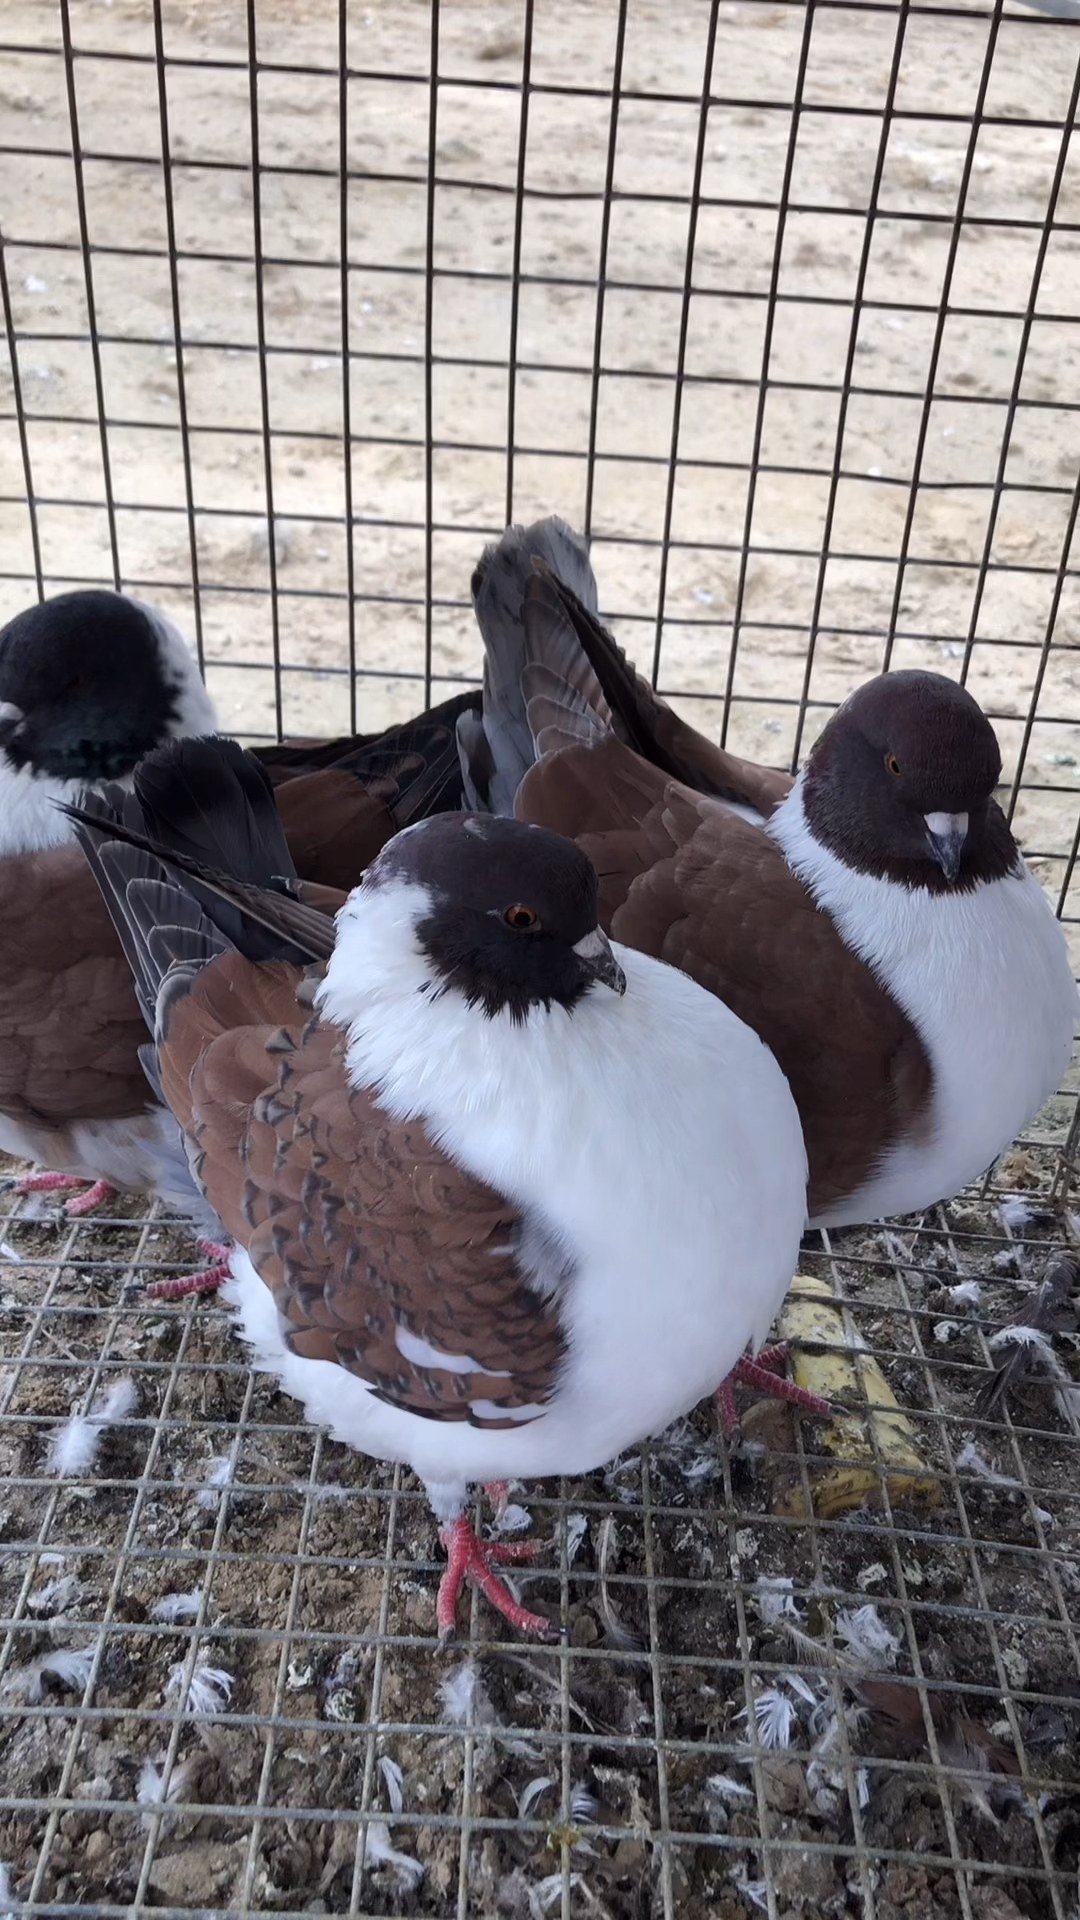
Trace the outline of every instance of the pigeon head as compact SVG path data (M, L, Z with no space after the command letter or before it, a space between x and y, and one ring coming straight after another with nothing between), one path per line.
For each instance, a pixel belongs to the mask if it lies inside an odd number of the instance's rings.
M498 817L458 814L437 815L394 836L365 873L362 892L407 888L415 906L412 933L427 963L430 989L456 991L491 1017L506 1010L516 1023L524 1022L531 1008L560 1005L570 1010L598 983L622 995L626 980L598 923L598 881L592 864L571 841L544 829Z
M20 613L0 631L0 770L82 786L128 776L142 755L172 736L214 731L217 720L192 656L177 628L156 610L117 593L85 590L59 595Z
M897 671L874 678L849 698L828 723L809 756L802 788L806 817L814 837L849 867L933 891L969 889L981 881L1000 877L1014 867L1019 856L1004 818L992 797L1002 766L995 732L970 693L945 677L923 671Z

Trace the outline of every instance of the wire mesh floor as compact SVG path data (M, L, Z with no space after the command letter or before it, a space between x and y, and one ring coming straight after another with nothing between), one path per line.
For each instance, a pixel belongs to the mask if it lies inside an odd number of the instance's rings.
M698 724L773 765L800 755L835 702L884 664L962 675L996 723L1017 830L1076 947L1080 704L1076 627L1080 34L1073 19L975 0L666 1L398 0L395 6L7 0L0 53L0 159L3 165L0 620L43 590L116 583L155 599L194 636L225 725L250 735L384 725L481 666L466 586L481 545L509 520L558 511L592 534L603 609L633 655ZM838 1235L803 1261L845 1300L844 1338L877 1354L924 1463L904 1497L868 1421L870 1499L846 1506L822 1498L838 1463L815 1424L751 1406L739 1449L725 1448L706 1409L660 1444L581 1483L514 1490L543 1548L524 1591L568 1628L555 1649L508 1641L479 1601L448 1652L433 1640L438 1541L418 1489L304 1428L292 1403L250 1374L220 1308L147 1301L148 1275L190 1266L190 1242L134 1206L78 1224L0 1219L0 1912L429 1914L465 1920L744 1920L758 1912L907 1920L1080 1920L1080 1423L1076 1332L1054 1338L1062 1379L1033 1375L992 1423L974 1411L995 1327L1022 1309L1058 1231L1076 1131L1073 1085L997 1168L995 1187L895 1229Z
M886 1460L870 1471L877 1496L823 1518L821 1430L773 1406L746 1407L742 1443L729 1451L705 1409L655 1447L578 1483L515 1489L504 1525L532 1524L542 1546L527 1597L567 1625L567 1644L548 1649L506 1639L479 1600L449 1650L433 1641L439 1543L419 1488L311 1432L267 1381L249 1373L224 1313L212 1304L147 1302L139 1283L189 1256L168 1222L132 1216L60 1226L14 1214L3 1227L4 1343L0 1575L6 1631L0 1668L0 1849L12 1890L40 1911L523 1915L847 1915L1076 1920L1080 1839L1080 1491L1075 1483L1080 1390L1035 1373L995 1423L974 1417L994 1327L1025 1300L1058 1228L1043 1210L1070 1101L1060 1099L1000 1170L1004 1185L897 1230L839 1235L803 1261L847 1301L848 1338L872 1347L913 1424L926 1470L920 1496L898 1502ZM99 1408L111 1388L123 1417L99 1428L96 1460L64 1478L49 1451L73 1406Z

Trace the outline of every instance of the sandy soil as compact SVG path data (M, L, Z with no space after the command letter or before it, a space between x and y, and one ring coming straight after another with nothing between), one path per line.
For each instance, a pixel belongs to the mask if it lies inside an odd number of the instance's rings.
M985 48L985 20L911 18L864 284L857 330L827 568L819 567L851 317L880 124L873 112L885 99L896 21L890 13L819 12L812 36L781 261L734 689L733 741L778 762L790 754L815 594L822 593L810 698L834 702L881 662L936 318L967 135L961 116L973 107ZM1044 219L1059 136L1070 81L1074 39L1023 14L1002 24L985 110L1015 123L980 130L952 279L897 622L895 662L958 671L957 645L974 634L971 686L997 716L1011 762L1040 664L1080 452L1077 235L1060 223L1045 255L992 534L987 523L1021 337L1020 320L1035 270L1038 233L1015 223ZM259 86L266 355L286 726L314 731L348 725L339 229L336 10L259 0L258 56L328 70L303 77L264 71ZM721 6L701 191L713 199L698 219L660 679L681 694L722 693L728 671L773 251L804 11L756 3ZM428 8L405 1L350 13L348 122L351 386L357 614L361 725L414 709L424 662L424 298L427 126ZM246 70L178 64L169 70L168 103L202 611L212 687L232 728L274 731ZM478 547L505 522L508 341L522 38L519 10L455 0L440 9L440 70L467 84L441 86L436 141L433 427L433 672L452 681L477 674L480 656L466 593ZM190 632L194 624L154 67L86 56L76 63L82 144L86 193L122 577L146 583ZM593 507L602 602L642 661L652 657L675 371L698 116L692 104L627 99L619 112ZM98 432L96 412L81 257L40 243L78 241L62 59L5 55L0 95L5 140L39 152L4 158L8 267L16 326L36 336L19 349L38 494L40 525L48 585L111 573ZM584 516L598 249L609 123L607 99L538 93L530 101L518 319L513 514ZM1071 845L1078 775L1075 595L1067 580L1042 688L1027 777L1068 797L1026 795L1019 818L1031 846L1059 854ZM702 85L707 8L641 3L630 12L623 87L693 97ZM610 86L616 10L605 0L577 0L569 33L561 9L538 5L532 54L534 84ZM236 1L164 6L164 46L176 61L244 60L246 15ZM75 1L73 40L102 54L153 52L147 0ZM6 572L31 568L18 448L9 430L0 542ZM50 0L9 0L4 29L10 42L57 49L59 21ZM1058 223L1077 221L1080 187L1071 158L1056 203ZM26 582L0 582L0 613L26 600ZM987 544L992 565L975 613L977 565ZM715 729L722 710L699 699L693 711Z
M214 1308L155 1308L124 1290L126 1273L191 1251L163 1228L85 1226L64 1243L49 1223L4 1226L3 1606L14 1620L3 1676L56 1648L92 1647L96 1661L78 1725L79 1690L50 1677L0 1731L0 1858L20 1893L62 1903L445 1916L779 1917L869 1910L849 1848L861 1819L878 1920L1042 1920L1075 1897L1079 1827L1076 1438L1038 1385L1025 1390L1012 1432L970 1423L991 1323L1015 1310L1038 1270L1048 1227L1011 1251L993 1209L960 1203L920 1241L846 1240L832 1277L862 1302L863 1331L947 1481L944 1507L793 1530L774 1516L777 1468L752 1449L729 1461L703 1413L644 1467L528 1491L543 1548L529 1601L566 1617L565 1653L490 1645L490 1618L475 1611L478 1685L465 1723L450 1724L431 1634L436 1538L413 1486L318 1440L264 1383L254 1385ZM819 587L809 738L820 712L881 663L985 21L911 16L855 343L830 552L818 562L894 16L822 11L815 18L769 360L729 737L780 763L792 740ZM974 636L971 681L1014 764L1052 613L1080 442L1077 233L1054 231L1042 269L977 621L978 571L1076 36L1001 26L928 418L895 662L955 671ZM694 260L660 680L718 730L738 591L776 220L804 11L796 6L722 5ZM429 9L415 0L350 12L349 283L358 722L366 728L419 703L425 664L424 268ZM285 726L314 733L348 726L335 7L258 0L260 58L328 70L259 79L268 390ZM176 64L168 73L186 392L208 680L230 728L273 732L272 624L253 253L248 73ZM476 676L479 648L467 602L471 566L506 517L507 356L522 53L519 10L448 0L442 7L434 260L432 671L449 684ZM121 577L195 630L163 194L159 100L152 65L81 56L76 72ZM654 636L697 112L679 99L622 103L608 269L592 524L603 608L647 663ZM62 61L52 53L0 59L4 232L48 588L112 576ZM584 518L600 199L609 134L605 97L533 95L522 233L512 512ZM854 1793L818 1748L825 1692L851 1712L850 1672L837 1657L836 1612L872 1598L902 1637L896 1672L925 1675L1008 1753L1023 1752L1025 1793L1002 1776L944 1796L918 1736L910 1753L881 1716L851 1722ZM1080 781L1076 584L1066 579L1018 819L1054 889L1075 830ZM624 88L699 94L708 9L689 0L631 8ZM90 1386L94 1368L130 1372L139 1392L133 1421L109 1435L86 1487L60 1488L46 1468L49 1429ZM610 85L614 8L537 0L532 79L554 85ZM218 0L163 7L172 59L244 61L245 13ZM5 426L0 504L0 617L33 596L17 438ZM814 1706L784 1684L797 1710L792 1752L746 1761L749 1662L769 1681L796 1670ZM146 0L74 0L74 43L103 55L153 49ZM234 1681L229 1711L180 1721L163 1698L171 1664L197 1644ZM1042 1144L1007 1170L1009 1184L1047 1187L1072 1106L1055 1101L1035 1131ZM420 1867L357 1864L356 1809L377 1810ZM146 1760L191 1763L161 1829L134 1799ZM757 1575L791 1576L810 1648L760 1617ZM7 0L4 36L57 49L52 0ZM948 1477L963 1442L1030 1488ZM756 1435L792 1470L813 1451L784 1421ZM168 1592L201 1590L195 1626L153 1618ZM962 1898L950 1858L1000 1866ZM1056 209L1075 223L1080 201L1074 156ZM955 1306L947 1287L978 1273L978 1308Z

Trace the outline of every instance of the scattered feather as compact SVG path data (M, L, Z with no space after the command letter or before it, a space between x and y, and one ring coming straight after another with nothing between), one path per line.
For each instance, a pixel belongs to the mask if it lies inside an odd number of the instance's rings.
M223 1669L214 1668L200 1661L196 1665L190 1677L186 1679L186 1661L174 1663L170 1669L164 1691L165 1699L176 1698L182 1712L195 1717L211 1715L220 1711L230 1700L234 1684L233 1676Z
M94 1653L93 1648L72 1650L53 1650L22 1666L9 1671L0 1685L0 1692L5 1700L22 1704L36 1704L42 1699L42 1679L48 1676L71 1688L84 1688L92 1668Z
M526 1819L535 1802L548 1790L557 1784L552 1776L541 1775L530 1780L518 1795L517 1808L518 1818L522 1820Z
M901 1640L884 1621L872 1603L867 1603L860 1607L838 1612L835 1623L837 1631L855 1658L871 1665L892 1661L900 1648Z
M424 1866L411 1855L396 1850L391 1843L388 1826L383 1821L369 1821L365 1830L364 1868L368 1870L382 1866L389 1868L401 1886L408 1889L416 1888L424 1874Z
M613 1548L617 1543L617 1529L614 1514L607 1514L601 1524L598 1548L599 1604L610 1646L621 1651L641 1651L641 1642L638 1636L625 1624L611 1600L607 1585L609 1560Z
M478 1666L472 1658L466 1658L461 1665L448 1674L440 1684L439 1693L447 1723L451 1725L470 1726L493 1726L496 1722L496 1715Z
M542 1920L562 1896L564 1881L562 1873L555 1873L544 1877L527 1890L531 1920ZM569 1878L570 1889L574 1890L582 1884L580 1876L571 1874Z
M998 1211L1000 1223L1009 1231L1015 1234L1022 1234L1024 1230L1031 1222L1034 1216L1034 1212L1027 1199L1018 1194L1009 1196L1001 1201Z
M957 1455L956 1464L958 1469L970 1472L990 1484L1016 1489L1020 1489L1021 1483L1017 1480L1001 1473L990 1466L981 1455L973 1442L967 1442Z
M755 1696L753 1711L759 1743L768 1751L789 1748L796 1716L792 1701L778 1687L764 1689ZM751 1710L744 1707L736 1717L749 1720Z
M150 1617L155 1620L165 1622L176 1622L197 1615L202 1600L202 1589L195 1589L185 1593L176 1592L164 1594L155 1602L150 1611Z
M973 1279L968 1279L946 1289L951 1302L956 1306L965 1305L978 1306L981 1302L982 1292L980 1283Z
M734 1884L752 1903L764 1911L768 1911L769 1897L768 1883L764 1880L751 1881L744 1870L735 1870L731 1876Z
M855 1770L857 1804L861 1809L865 1808L869 1803L871 1795L869 1769L863 1765Z
M48 1457L48 1469L62 1478L85 1474L93 1467L104 1432L110 1426L126 1420L136 1408L137 1396L134 1383L128 1375L115 1382L85 1413L74 1412L54 1433Z
M0 1920L15 1920L13 1913L9 1910L13 1900L9 1871L5 1864L0 1860Z
M404 1803L403 1788L403 1771L400 1765L389 1756L383 1755L378 1762L384 1781L391 1812L399 1815L403 1810Z
M572 1566L588 1531L588 1521L585 1515L578 1513L573 1513L567 1516L565 1525L566 1555L567 1567Z
M523 1531L531 1525L531 1513L519 1505L510 1504L504 1507L495 1517L494 1528L495 1533L511 1533Z
M27 1599L27 1606L34 1612L44 1613L53 1618L72 1603L79 1590L79 1583L75 1575L66 1575L54 1580L48 1581L30 1593Z
M583 1782L580 1782L571 1789L570 1810L571 1819L580 1824L590 1823L595 1819L598 1803L595 1797Z
M1007 1346L1029 1347L1036 1350L1052 1369L1060 1367L1047 1332L1038 1327L1021 1323L1012 1323L1001 1327L989 1338L988 1345L992 1351Z
M166 1783L164 1768L148 1758L143 1762L137 1785L136 1797L139 1803L147 1807L166 1805L181 1799L194 1770L194 1759L189 1759L174 1765ZM143 1816L144 1824L150 1824L148 1818Z
M753 1789L729 1775L719 1774L707 1777L705 1787L707 1792L720 1799L748 1799L753 1797Z
M815 1708L820 1704L818 1695L806 1680L798 1673L789 1671L784 1673L781 1677L784 1683L805 1703Z
M1054 1391L1054 1402L1060 1414L1074 1432L1080 1433L1080 1384L1059 1382Z
M793 1595L793 1579L789 1576L770 1576L760 1575L754 1583L754 1597L762 1621L766 1624L775 1624L785 1618L799 1620L799 1609Z
M0 1244L0 1258L7 1262L18 1265L22 1265L22 1257L7 1239L1 1239Z
M218 1490L225 1486L232 1478L235 1453L235 1449L228 1455L214 1456L211 1460L200 1491L195 1496L195 1503L202 1509L215 1509L218 1504Z

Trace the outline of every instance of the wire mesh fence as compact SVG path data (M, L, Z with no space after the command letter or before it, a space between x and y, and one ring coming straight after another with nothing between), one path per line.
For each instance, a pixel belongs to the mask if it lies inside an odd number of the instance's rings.
M669 698L734 748L779 765L799 759L836 701L882 665L925 665L965 679L996 723L1018 835L1071 931L1080 833L1075 525L1080 492L1080 226L1075 135L1080 33L1067 8L695 0L353 5L8 4L0 33L4 467L0 490L0 615L75 583L120 584L158 602L194 637L225 726L247 738L375 727L480 674L468 579L481 546L509 521L557 511L590 533L605 615ZM992 1417L978 1411L996 1328L1020 1312L1067 1217L1076 1101L1070 1084L978 1192L902 1225L815 1241L804 1263L843 1305L823 1336L858 1387L840 1442L776 1409L749 1408L741 1448L725 1449L704 1411L660 1446L583 1482L521 1491L544 1545L527 1596L570 1627L561 1648L510 1643L477 1602L462 1647L440 1654L433 1639L434 1527L412 1482L321 1439L246 1365L221 1311L147 1301L141 1283L190 1255L169 1223L132 1207L62 1229L14 1204L3 1228L0 1909L561 1916L864 1914L878 1920L1075 1920L1080 1908L1080 1531L1075 1320ZM59 1458L57 1431L75 1407L88 1412L73 1458Z

